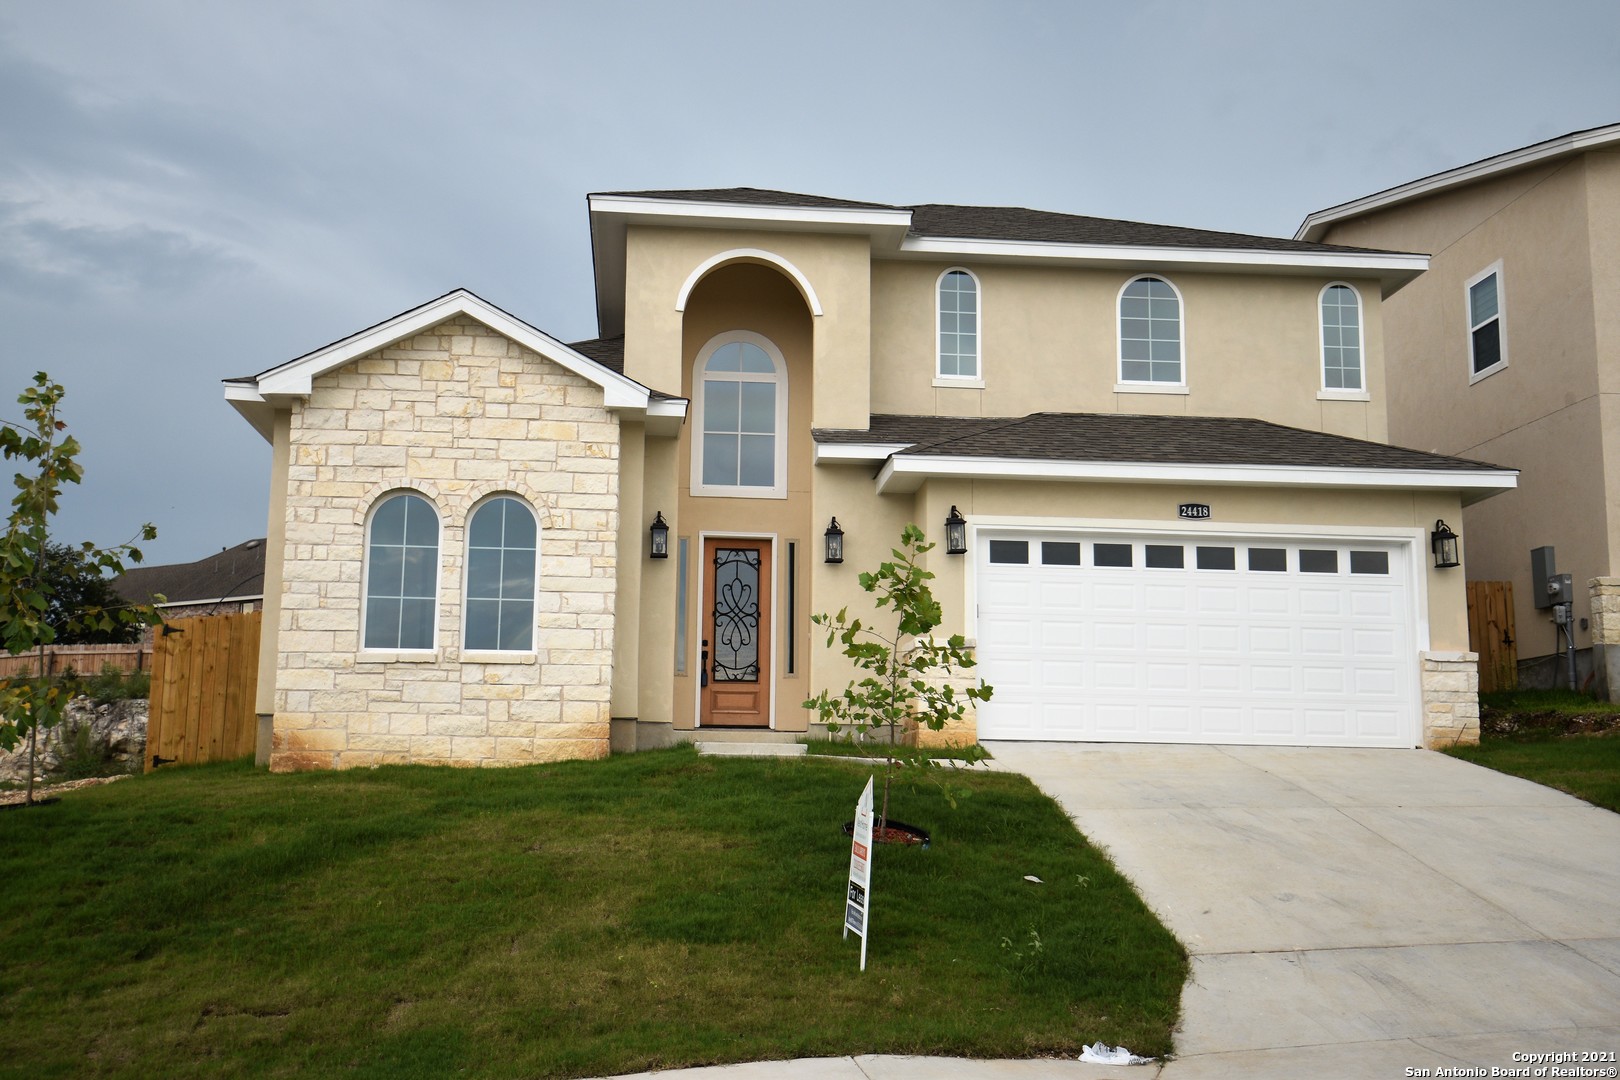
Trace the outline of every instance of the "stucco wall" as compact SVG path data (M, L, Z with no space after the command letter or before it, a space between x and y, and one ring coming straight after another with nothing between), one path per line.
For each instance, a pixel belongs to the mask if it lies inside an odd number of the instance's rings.
M1370 390L1368 401L1322 400L1319 295L1325 284L1340 279L1180 272L1159 274L1181 292L1186 394L1118 392L1118 293L1137 273L1127 271L883 260L874 264L872 276L872 409L884 413L1004 416L1053 411L1242 416L1378 441L1386 438L1379 287L1376 281L1351 281L1362 300L1364 386ZM982 389L935 386L937 282L942 271L957 264L973 271L980 284Z
M458 318L316 379L310 399L292 409L271 767L283 770L410 762L486 765L600 756L608 753L617 558L619 423L604 407L601 389L471 320ZM440 517L440 583L436 646L429 657L371 652L359 648L366 514L379 498L398 489L418 493L433 503ZM500 656L460 649L463 540L468 515L480 500L498 493L513 493L534 508L540 525L536 651Z
M1579 581L1609 573L1620 530L1620 470L1607 462L1619 453L1620 415L1609 395L1620 391L1618 317L1596 299L1620 291L1620 261L1613 232L1620 227L1620 174L1614 154L1589 154L1520 171L1334 225L1324 241L1430 253L1431 269L1385 302L1391 442L1521 469L1519 489L1478 503L1463 513L1460 524L1468 578L1513 581L1520 657L1554 652L1552 622L1533 606L1528 552L1546 543L1557 547L1558 569ZM1507 366L1470 385L1469 326L1464 283L1499 260ZM1577 588L1575 617L1589 618L1588 598ZM1599 329L1610 350L1599 362ZM1578 645L1589 644L1589 632L1577 629Z

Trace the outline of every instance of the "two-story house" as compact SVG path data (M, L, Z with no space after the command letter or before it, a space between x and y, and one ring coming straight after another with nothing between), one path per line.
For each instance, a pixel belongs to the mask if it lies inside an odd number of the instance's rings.
M1512 465L1523 471L1517 491L1467 508L1462 519L1470 578L1512 581L1520 671L1534 684L1568 685L1559 646L1563 643L1542 581L1532 581L1532 549L1553 546L1556 570L1573 576L1573 636L1581 655L1577 683L1587 685L1591 645L1604 657L1595 667L1600 684L1620 695L1620 582L1610 577L1620 571L1620 302L1620 124L1558 136L1309 214L1295 236L1302 240L1430 252L1430 270L1384 304L1390 436L1396 443Z
M811 613L868 604L856 581L917 522L938 545L925 557L949 632L966 634L995 696L953 738L1418 746L1474 737L1464 580L1438 522L1461 522L1463 506L1514 487L1513 471L1387 444L1383 304L1425 270L1424 256L1005 208L883 205L752 189L602 193L589 198L600 338L566 344L461 290L226 388L226 395L274 447L259 710L273 729L273 768L337 767L387 761L522 762L662 745L718 728L786 739L810 726L803 700L851 671L811 630Z

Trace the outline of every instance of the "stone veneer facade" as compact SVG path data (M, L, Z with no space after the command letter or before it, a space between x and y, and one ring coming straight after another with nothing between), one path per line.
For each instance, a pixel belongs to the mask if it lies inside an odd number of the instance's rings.
M1620 577L1595 577L1587 582L1590 599L1592 652L1593 690L1598 696L1611 701L1620 701Z
M456 318L315 379L310 399L293 407L271 764L278 771L410 762L493 766L607 755L609 748L620 430L617 417L604 407L601 388L468 318ZM428 499L440 516L437 644L430 657L361 651L360 626L367 514L383 495L408 490ZM463 539L469 515L480 501L498 494L516 495L534 510L540 526L536 650L528 654L463 653L460 646Z
M1450 746L1479 743L1478 654L1473 652L1426 652L1421 655L1421 682L1424 746L1430 749L1443 749Z

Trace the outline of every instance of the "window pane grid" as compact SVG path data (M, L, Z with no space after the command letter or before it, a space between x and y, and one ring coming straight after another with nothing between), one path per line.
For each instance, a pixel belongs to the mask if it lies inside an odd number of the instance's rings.
M1362 388L1359 307L1355 292L1347 286L1333 285L1323 292L1321 308L1323 351L1324 388L1358 390Z
M950 271L942 277L939 287L939 372L940 376L971 378L978 375L978 325L976 284L970 275L962 271Z
M379 649L429 649L433 647L438 545L438 518L429 503L418 495L399 495L388 498L373 514L368 542L365 647Z
M1122 294L1119 307L1120 329L1121 380L1135 382L1181 383L1182 379L1181 354L1180 303L1172 287L1160 278L1143 278L1130 283Z
M533 647L535 571L537 550L537 528L531 511L516 499L501 497L493 500L478 509L469 525L466 619L464 647L470 650L527 651Z

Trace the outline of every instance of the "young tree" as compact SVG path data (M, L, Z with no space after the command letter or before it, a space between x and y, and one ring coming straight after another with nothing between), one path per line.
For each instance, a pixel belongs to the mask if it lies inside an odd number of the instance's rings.
M14 481L16 492L0 543L0 643L10 655L38 652L40 677L0 680L0 749L13 750L25 735L29 742L30 762L27 801L33 802L33 769L39 731L57 725L69 699L66 689L45 679L45 647L69 632L105 631L142 622L152 609L136 605L91 605L58 616L60 624L52 622L52 604L60 587L50 574L49 520L57 511L63 483L80 483L83 470L76 462L80 447L57 414L66 390L41 371L17 400L24 408L25 426L0 420L0 454L24 462ZM75 551L79 561L99 575L123 573L125 560L140 562L142 555L131 542L104 549L87 542ZM157 535L152 524L143 525L138 538L149 541Z
M132 643L140 639L142 628L137 622L102 618L104 614L126 608L129 603L114 590L114 580L94 558L78 545L48 542L42 579L48 601L46 621L57 630L56 643L64 645Z
M812 623L828 628L827 647L840 642L843 654L868 674L835 695L826 689L803 705L816 711L832 733L847 725L863 735L886 726L889 735L879 828L887 826L889 796L900 725L910 718L936 731L961 720L969 703L989 701L993 689L981 680L959 694L947 681L953 670L976 666L960 633L942 641L930 634L942 621L942 610L927 584L935 575L917 564L918 557L933 549L920 528L910 523L902 530L901 548L891 549L892 560L882 562L876 572L863 572L857 577L862 589L875 596L874 608L891 610L894 628L875 629L842 609L836 615L812 614ZM968 761L983 760L983 749L975 745L968 750Z

